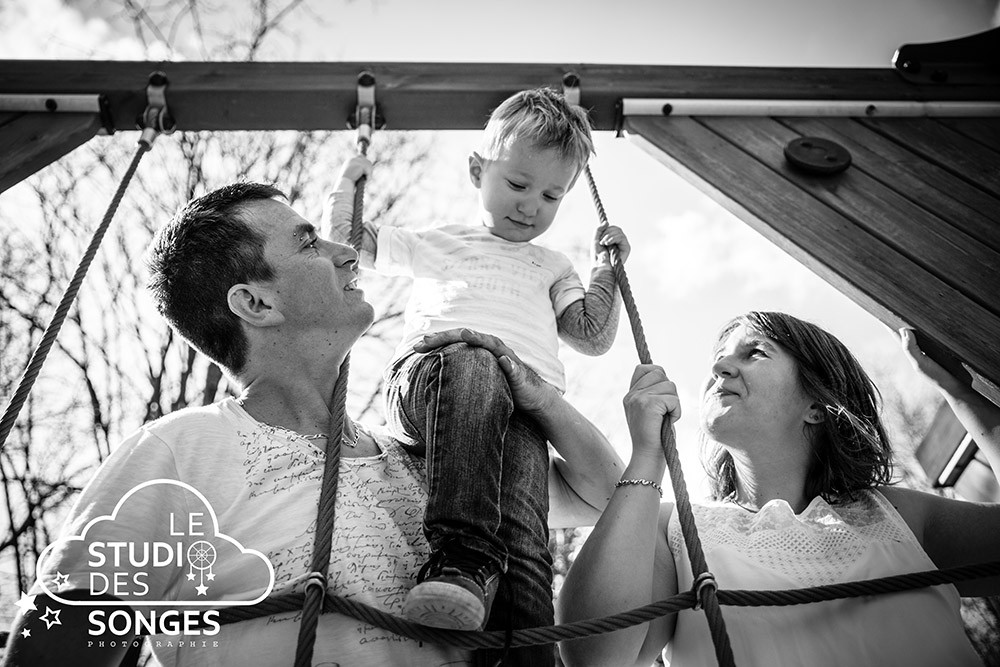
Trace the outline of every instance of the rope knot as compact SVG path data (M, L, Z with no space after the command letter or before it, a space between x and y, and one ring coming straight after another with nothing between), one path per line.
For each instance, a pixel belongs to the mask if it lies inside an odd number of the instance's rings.
M313 571L306 578L304 586L304 591L307 596L309 593L311 587L319 587L320 596L325 596L327 589L327 577L321 572Z
M718 586L714 574L707 571L701 573L695 579L692 585L692 591L694 591L696 597L696 601L693 609L698 610L703 607L707 598L710 588L713 592L717 592Z

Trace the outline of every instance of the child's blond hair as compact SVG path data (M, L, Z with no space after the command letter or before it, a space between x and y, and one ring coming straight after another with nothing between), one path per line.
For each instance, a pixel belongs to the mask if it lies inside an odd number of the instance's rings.
M556 149L561 157L575 165L579 174L594 151L590 125L586 112L582 108L569 104L563 95L549 88L538 88L519 92L506 99L493 111L485 128L482 147L483 157L488 160L495 160L516 141L525 140L537 149Z

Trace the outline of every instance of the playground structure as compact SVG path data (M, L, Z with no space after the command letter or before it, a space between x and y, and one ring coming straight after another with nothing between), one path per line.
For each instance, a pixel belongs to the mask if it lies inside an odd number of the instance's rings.
M29 61L0 61L0 142L9 158L0 170L0 192L93 137L142 125L159 131L340 129L357 120L363 89L373 88L372 125L386 129L477 129L496 103L516 90L542 85L562 87L590 111L595 129L625 133L892 328L907 324L921 332L921 348L990 399L1000 404L1000 271L1000 72L996 57L1000 29L951 44L900 47L893 69L832 69L381 63L172 63ZM705 602L701 586L685 603Z

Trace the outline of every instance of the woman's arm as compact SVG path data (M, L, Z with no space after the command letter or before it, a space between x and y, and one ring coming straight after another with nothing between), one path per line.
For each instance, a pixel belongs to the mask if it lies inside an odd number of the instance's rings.
M905 489L893 488L882 491L895 505L922 543L924 549L939 568L1000 560L1000 505L960 501ZM921 352L910 329L900 331L902 345L914 368L938 389L986 457L995 473L1000 469L1000 408L971 388L960 382L939 365ZM966 582L957 585L962 596L1000 595L1000 577Z
M628 485L617 487L608 506L571 568L557 601L557 616L561 623L601 617L635 608L671 596L677 592L675 564L667 542L667 525L672 509L672 504L661 504L658 492L650 486ZM661 480L666 469L660 443L660 428L664 419L679 417L680 411L675 388L658 366L646 365L637 367L631 388L624 401L634 451L622 479ZM560 647L566 665L650 665L673 635L676 618L672 615L648 623L606 634L562 643Z

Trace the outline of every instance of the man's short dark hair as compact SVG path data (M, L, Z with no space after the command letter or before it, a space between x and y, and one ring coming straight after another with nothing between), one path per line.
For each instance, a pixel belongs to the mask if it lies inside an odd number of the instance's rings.
M265 236L244 220L242 207L249 202L286 196L272 185L244 182L222 187L189 202L155 236L146 258L149 275L147 286L159 311L176 331L197 349L231 373L239 373L247 362L248 342L238 319L228 308L228 289L235 284L273 279L275 273L264 257Z

